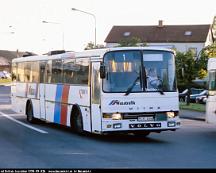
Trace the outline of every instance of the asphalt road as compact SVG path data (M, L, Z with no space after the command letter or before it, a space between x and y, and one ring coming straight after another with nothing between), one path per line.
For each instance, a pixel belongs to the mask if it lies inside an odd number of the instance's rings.
M1 102L3 100L7 100L8 96L6 91L10 92L10 90L0 86L0 164L0 168L216 168L216 125L207 124L203 121L198 121L182 119L182 128L174 132L151 133L147 138L131 136L104 136L92 135L82 136L72 132L68 128L64 128L50 123L41 123L33 125L27 123L24 115L16 114L11 110L11 104L6 104L6 101ZM32 126L37 129L31 129Z

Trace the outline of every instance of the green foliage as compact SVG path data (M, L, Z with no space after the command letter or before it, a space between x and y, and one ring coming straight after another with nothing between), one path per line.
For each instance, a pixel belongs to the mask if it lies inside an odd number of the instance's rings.
M201 112L205 112L206 107L205 106L204 104L190 103L188 106L186 103L182 103L181 101L180 105L180 109L190 110L195 111Z
M146 46L147 44L146 43L142 43L141 39L137 37L132 37L130 38L125 38L119 41L121 42L117 43L119 44L119 47L131 47L142 46Z
M96 47L93 42L89 42L85 48L84 50L96 49L100 49L105 47L105 46L101 44L97 44Z
M207 75L207 70L201 69L198 71L198 77L201 79L205 78Z
M191 81L195 78L197 71L196 73L195 65L195 61L192 52L191 53L190 51L185 53L177 52L176 57L176 66L177 80L178 84L184 85L188 85L188 86L193 82Z
M211 57L216 57L216 43L214 43L208 46L204 49L204 53L208 55L207 56L210 58Z

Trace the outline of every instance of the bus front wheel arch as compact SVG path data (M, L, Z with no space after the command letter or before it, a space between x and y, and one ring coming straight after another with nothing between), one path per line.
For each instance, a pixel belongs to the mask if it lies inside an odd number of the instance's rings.
M81 111L78 105L74 105L72 108L70 120L70 124L72 129L73 130L81 134L83 134L84 133L83 128L83 121Z
M27 121L31 123L35 123L36 121L35 117L34 119L33 110L33 106L31 100L28 100L26 104L26 115Z

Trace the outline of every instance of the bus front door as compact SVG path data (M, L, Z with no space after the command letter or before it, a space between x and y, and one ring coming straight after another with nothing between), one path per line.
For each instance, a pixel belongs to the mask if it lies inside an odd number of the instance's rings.
M100 67L100 62L92 62L91 75L91 110L92 128L92 132L100 132L101 130L101 117L100 100L100 75L99 71Z
M47 62L43 61L41 62L40 63L40 79L39 90L40 94L39 92L40 106L40 118L42 119L46 119L45 104L45 88L46 84L45 84L46 68L46 63Z

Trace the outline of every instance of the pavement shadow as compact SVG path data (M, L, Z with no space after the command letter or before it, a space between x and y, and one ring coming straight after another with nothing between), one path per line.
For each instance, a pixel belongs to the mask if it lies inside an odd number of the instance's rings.
M131 134L103 134L105 135L95 134L89 133L87 132L83 134L79 134L75 132L69 127L68 127L61 125L47 122L39 121L38 120L38 124L45 126L49 128L55 129L61 131L68 134L90 139L91 140L95 140L104 142L119 143L138 143L136 142L145 143L160 143L162 144L167 143L169 142L160 139L156 139L151 137L151 134L148 136L147 137L139 135L139 136Z

